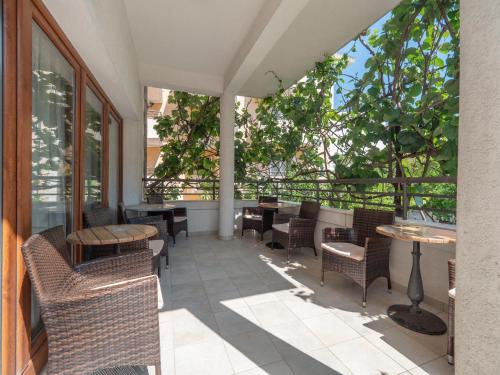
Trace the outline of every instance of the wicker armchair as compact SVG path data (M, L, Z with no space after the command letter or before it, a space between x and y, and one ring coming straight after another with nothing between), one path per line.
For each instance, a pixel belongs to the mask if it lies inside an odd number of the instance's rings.
M242 219L242 225L241 236L243 236L245 230L250 229L257 231L261 236L261 240L263 240L263 236L266 231L272 229L274 211L260 207L244 207L242 211L243 212ZM278 197L263 196L259 196L258 203L274 203L278 202Z
M320 204L316 202L312 202L302 201L298 217L296 215L279 213L274 215L274 223L272 226L272 244L274 249L274 243L279 243L284 246L287 251L287 262L290 262L290 256L295 249L302 247L309 247L313 248L315 256L317 256L314 240L314 234L318 215L320 208Z
M151 274L151 251L141 251L113 257L100 259L81 264L73 269L65 255L64 243L65 235L63 228L59 226L32 236L22 245L22 252L32 285L41 307L41 314L48 340L48 357L47 372L54 375L61 374L82 375L103 368L137 365L156 366L158 374L160 370L160 353L157 278Z
M119 202L118 205L118 219L120 224L127 224L128 222L127 214L125 206L123 202Z
M153 251L154 257L164 257L167 269L169 265L168 254L168 231L167 227L168 223L164 220L162 215L158 215L156 216L152 216L129 218L128 220L129 224L138 224L151 225L156 227L158 231L157 236L153 239L149 241L149 246ZM158 266L158 275L161 276L161 268L159 263Z
M449 364L454 364L454 346L455 324L455 275L456 263L455 259L450 259L448 262L449 288L449 293L448 316L448 338L447 359Z
M376 227L380 225L389 225L394 223L395 216L394 212L354 208L353 228L325 228L323 233L322 254L322 270L321 285L324 285L325 271L335 271L346 275L363 288L363 295L362 302L364 308L366 304L367 287L378 277L386 277L389 291L391 287L389 267L389 259L391 239L376 233Z
M164 200L162 196L157 194L154 194L147 197L147 203L150 204L160 204L164 203Z
M168 223L168 232L170 236L172 236L174 245L176 242L176 237L179 232L185 231L187 237L189 236L188 231L187 209L184 207L177 207L172 210L163 212Z
M113 220L115 213L112 209L108 208L100 207L98 208L93 208L83 212L83 217L84 227L88 228L113 224ZM116 253L116 247L112 245L105 245L101 246L85 246L85 259L92 259L104 256L108 256Z

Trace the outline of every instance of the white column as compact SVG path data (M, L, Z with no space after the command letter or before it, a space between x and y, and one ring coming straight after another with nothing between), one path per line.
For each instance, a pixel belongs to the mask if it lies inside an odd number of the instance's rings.
M457 285L456 302L455 370L457 375L482 374L498 374L500 367L500 357L498 353L500 338L500 67L500 2L496 0L461 0L461 57L458 195L456 274Z
M225 92L220 99L220 180L219 203L219 238L225 240L232 239L234 235L234 136L235 114L235 95L230 93Z

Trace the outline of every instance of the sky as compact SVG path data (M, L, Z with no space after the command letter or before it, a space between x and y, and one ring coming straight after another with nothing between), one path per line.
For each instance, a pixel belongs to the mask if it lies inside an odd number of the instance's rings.
M344 71L345 74L352 76L361 76L364 72L366 70L364 66L366 61L369 57L369 52L362 46L358 45L357 52L351 52L349 55L352 61ZM382 30L382 26L385 22L390 16L390 11L371 26L367 29L372 30L376 29L380 31ZM351 41L342 48L335 53L341 55L348 52L352 47L355 41ZM346 82L342 84L344 90L348 90L352 89L354 85L352 81L346 78ZM340 105L342 103L342 99L338 95L334 93L334 106Z

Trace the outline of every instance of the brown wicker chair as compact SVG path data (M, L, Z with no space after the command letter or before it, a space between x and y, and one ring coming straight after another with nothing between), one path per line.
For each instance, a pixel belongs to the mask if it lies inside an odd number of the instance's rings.
M149 246L153 251L154 257L165 257L165 261L167 269L169 267L168 250L168 231L167 227L168 223L164 220L162 215L158 215L156 216L152 216L129 218L128 221L131 224L138 224L151 225L157 227L158 233L156 237L149 241ZM158 269L158 275L161 276L161 268L159 264Z
M147 197L147 203L150 204L160 204L164 203L164 200L162 196L157 194L154 194Z
M455 259L450 259L448 262L449 286L449 293L448 316L448 338L447 359L449 364L454 364L454 354L455 316L455 275L456 263Z
M314 234L318 215L321 205L316 202L302 201L298 217L292 214L280 213L274 214L274 223L272 226L272 239L273 249L275 243L279 243L284 246L287 252L287 262L289 262L291 254L295 249L302 247L309 247L313 248L315 256L317 256L314 240Z
M22 252L32 285L41 307L41 314L48 340L48 357L47 372L54 375L63 374L83 375L99 369L134 365L155 366L158 374L160 370L160 352L157 279L151 272L151 251L144 250L114 257L97 259L72 268L66 256L63 244L65 236L63 228L59 226L32 236L22 245Z
M325 271L335 271L346 275L363 288L363 308L366 304L367 287L378 277L386 277L389 291L391 287L391 283L389 267L389 259L391 239L376 233L376 227L380 225L389 225L394 223L395 216L393 212L359 208L354 208L353 228L325 228L323 233L322 254L322 270L321 285L324 285Z
M118 205L118 219L120 224L126 224L128 223L127 212L125 206L123 202L119 202Z
M87 228L113 224L113 220L115 213L112 209L108 208L101 207L90 209L83 212L83 219L84 227ZM104 256L109 256L116 253L116 247L112 245L106 245L102 246L85 246L85 259L92 259Z
M168 223L168 232L170 236L172 236L174 245L176 242L176 237L179 232L185 231L187 237L189 236L188 231L187 209L184 207L177 207L172 210L163 212L166 218Z
M274 211L260 207L244 207L242 211L242 225L241 236L243 236L245 230L250 229L257 231L261 236L261 240L263 240L263 236L266 231L272 229ZM278 197L263 196L259 196L258 203L273 203L278 202Z

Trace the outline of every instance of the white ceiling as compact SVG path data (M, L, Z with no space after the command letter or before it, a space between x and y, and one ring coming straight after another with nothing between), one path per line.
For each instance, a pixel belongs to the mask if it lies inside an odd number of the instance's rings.
M184 0L123 0L137 56L140 77L144 84L167 88L184 90L218 95L228 88L240 95L259 97L265 96L276 90L276 80L266 72L273 70L288 84L295 82L309 69L326 54L332 54L397 4L399 0Z
M43 0L59 24L124 117L141 119L143 110L142 93L144 85L220 96L225 91L235 95L262 97L272 93L276 88L276 79L267 71L273 71L288 85L297 81L326 54L334 53L350 40L398 4L400 0L105 0L72 0L69 8L67 0Z

